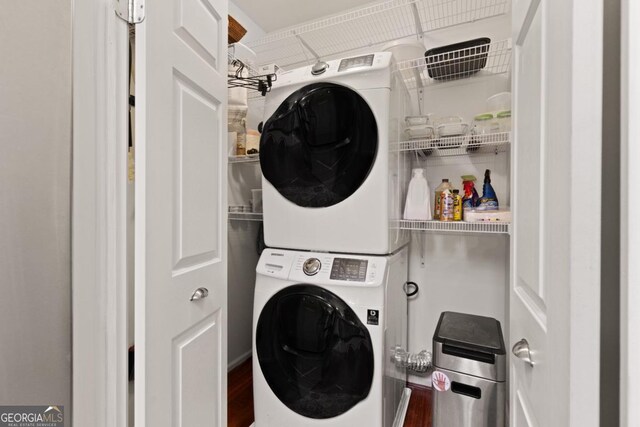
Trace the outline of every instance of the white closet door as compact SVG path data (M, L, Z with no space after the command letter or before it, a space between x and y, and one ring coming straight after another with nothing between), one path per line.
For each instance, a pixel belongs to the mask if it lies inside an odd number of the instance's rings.
M550 426L595 426L599 424L600 211L602 46L602 4L596 0L567 2L548 0L515 0L513 6L515 53L513 88L515 104L514 142L513 147L514 222L511 242L512 272L510 295L510 347L523 339L527 341L533 367L524 359L528 356L524 342L519 343L521 358L510 355L510 423L511 427Z
M226 85L227 55L227 0L168 0L147 2L146 19L136 27L136 123L135 278L136 282L135 305L135 420L138 427L207 427L227 425L227 352L227 190L226 121L227 89Z

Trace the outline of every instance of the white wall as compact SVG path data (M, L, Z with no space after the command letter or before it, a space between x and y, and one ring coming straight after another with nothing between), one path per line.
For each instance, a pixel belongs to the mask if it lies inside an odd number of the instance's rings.
M260 223L256 222L236 221L230 221L228 229L228 339L228 359L230 369L251 354L253 295L255 281L255 269L258 259L258 255L256 251L256 242ZM255 163L249 164L229 164L229 205L248 205L251 198L251 189L261 188L259 164ZM264 31L243 11L230 0L229 5L229 14L248 30L241 43L259 38L264 35ZM249 127L254 128L261 119L262 112L256 108L256 103L250 102Z
M0 143L0 270L1 274L0 323L0 405L64 405L67 418L71 413L71 277L70 273L71 139L71 0L23 0L15 2L4 2L0 20Z
M441 311L455 311L493 317L501 321L504 337L508 336L509 237L502 235L451 235L414 232L412 236L409 271L409 280L419 283L420 293L409 301L409 349L413 352L432 348L432 339ZM423 113L433 113L437 116L458 115L470 123L475 115L486 111L485 102L488 97L496 93L510 90L510 79L507 74L494 77L438 84L424 89ZM474 174L477 178L476 186L478 193L482 195L482 182L485 168L491 170L492 183L502 207L509 207L509 181L510 171L509 152L497 154L485 154L414 161L414 167L424 167L432 191L440 183L442 178L448 178L454 187L462 190L461 175ZM494 43L510 37L510 16L501 16L462 26L454 27L426 34L424 40L426 49L437 47L478 37L490 37ZM408 381L420 384L430 385L430 376L411 374ZM419 249L422 238L424 250Z
M229 1L229 9L228 13L236 19L247 31L244 37L242 38L241 43L244 43L258 39L264 36L265 32L259 25L248 16L246 12L237 5L233 1Z
M255 280L255 269L259 256L256 250L256 244L260 222L231 220L229 223L228 232L228 359L230 368L236 365L250 355L251 350L253 295ZM255 163L229 164L229 205L248 205L251 198L250 189L261 188L259 163Z

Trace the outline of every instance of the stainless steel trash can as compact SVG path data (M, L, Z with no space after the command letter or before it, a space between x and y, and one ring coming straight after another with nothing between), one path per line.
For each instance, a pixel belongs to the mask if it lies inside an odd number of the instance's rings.
M453 312L442 312L433 339L433 364L434 370L432 374L433 427L505 427L506 370L506 352L500 322L492 318Z

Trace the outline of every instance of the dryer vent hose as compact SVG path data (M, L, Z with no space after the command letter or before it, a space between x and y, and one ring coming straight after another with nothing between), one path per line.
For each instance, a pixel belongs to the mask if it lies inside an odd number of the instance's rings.
M416 372L422 373L426 372L432 365L432 353L426 350L423 350L416 354L410 353L399 346L396 346L392 353L392 362L394 362L396 366Z

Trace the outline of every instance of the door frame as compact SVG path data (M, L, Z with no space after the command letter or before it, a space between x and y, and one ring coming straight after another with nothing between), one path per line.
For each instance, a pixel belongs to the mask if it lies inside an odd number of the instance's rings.
M640 366L636 363L640 348L640 340L637 335L640 328L640 273L635 264L640 258L640 226L634 220L640 210L640 199L634 196L632 191L640 186L640 171L635 164L640 157L640 125L637 118L640 113L640 44L640 29L637 24L640 20L640 4L635 0L622 0L621 9L621 156L621 196L620 200L621 212L620 303L621 360L620 367L620 426L640 426L640 409L637 404L640 399L640 390L637 385L640 381Z
M115 15L112 0L74 0L72 47L73 53L73 159L72 206L72 408L74 425L91 425L97 427L121 427L127 425L128 396L127 309L126 191L127 187L128 109L128 25Z
M126 331L126 160L128 108L128 28L125 22L116 17L111 0L75 1L73 5L73 166L72 225L72 285L73 341L72 358L73 386L72 407L73 421L79 425L92 425L96 427L119 427L127 425L127 373L128 365ZM640 312L631 308L640 306L640 290L634 283L640 283L640 271L634 269L632 259L640 259L640 227L629 219L640 210L640 199L622 197L621 294L621 426L640 424L640 409L633 405L640 397L629 385L640 382L640 367L631 363L640 351L640 341L632 332L640 329ZM640 111L640 29L631 23L640 21L640 6L632 0L622 0L622 74L621 78L622 114L621 194L630 194L628 189L640 187L640 170L633 168L629 159L640 158L640 123L629 118L637 117Z

